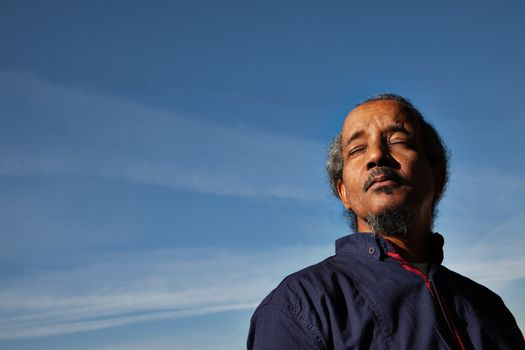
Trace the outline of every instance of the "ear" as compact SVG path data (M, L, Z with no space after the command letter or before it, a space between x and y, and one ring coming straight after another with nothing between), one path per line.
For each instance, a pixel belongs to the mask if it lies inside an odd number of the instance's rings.
M339 197L342 203L346 208L351 210L350 205L347 200L346 193L346 188L344 184L343 180L339 180L337 184L337 188Z

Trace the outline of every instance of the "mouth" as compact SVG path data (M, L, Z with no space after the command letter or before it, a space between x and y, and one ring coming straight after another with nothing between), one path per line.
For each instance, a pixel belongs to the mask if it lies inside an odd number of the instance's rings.
M381 177L374 178L366 187L366 192L370 189L375 189L381 187L390 186L388 187L398 186L399 182L394 178L387 176L379 176Z
M368 179L364 185L364 191L366 192L370 189L378 189L382 187L397 187L402 184L402 179L395 173L389 169L380 169Z

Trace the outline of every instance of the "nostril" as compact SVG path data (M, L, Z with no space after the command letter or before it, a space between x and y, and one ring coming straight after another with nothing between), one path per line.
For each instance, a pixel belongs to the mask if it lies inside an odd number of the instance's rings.
M367 170L369 170L379 165L374 161L371 161L367 163Z

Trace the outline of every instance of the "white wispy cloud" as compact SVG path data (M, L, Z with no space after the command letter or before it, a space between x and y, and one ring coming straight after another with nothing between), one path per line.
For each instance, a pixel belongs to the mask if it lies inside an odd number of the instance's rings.
M322 175L323 145L294 137L269 133L242 125L225 125L207 120L157 110L118 96L98 94L48 82L28 73L0 71L0 109L4 122L1 130L0 175L20 176L43 175L97 176L213 194L252 197L275 197L307 200L324 196L323 182L318 180Z
M287 136L276 135L240 125L227 126L209 121L156 110L116 96L97 94L47 82L31 74L0 71L0 109L3 124L0 130L0 176L94 176L199 192L233 196L285 198L312 200L325 194L322 170L323 147L319 144ZM0 338L5 339L53 335L101 329L154 320L188 317L232 310L251 309L287 274L325 257L333 251L331 244L324 247L297 247L267 252L251 253L220 249L178 250L95 257L81 268L42 272L0 281ZM522 179L473 166L454 172L441 220L447 224L446 264L455 270L497 291L525 277L525 258L520 250L525 246L525 237L520 230L525 224L522 201L525 184ZM487 215L495 211L501 212L502 221Z
M52 83L28 73L0 71L0 113L3 117L0 132L0 176L23 177L91 176L212 194L249 197L263 197L311 200L325 195L322 173L323 145L284 135L277 135L241 125L224 125L207 120L157 110L117 96L98 94ZM276 252L247 254L222 250L171 251L83 258L83 267L56 271L42 270L29 276L2 276L0 283L0 338L6 339L53 335L107 328L132 323L169 318L177 318L242 309L252 309L284 275L327 255L318 253L317 247L302 250L288 249Z
M261 252L244 252L222 249L169 250L93 257L96 263L73 269L63 268L57 271L46 271L3 281L0 291L0 339L22 338L64 334L110 328L135 323L166 319L182 318L236 310L252 310L273 287L287 274L321 260L332 253L334 247L330 244L325 246L297 246ZM481 283L498 292L512 282L525 278L525 258L515 252L523 243L523 238L516 243L516 236L503 235L510 228L524 224L522 217L517 216L495 229L471 246L447 246L447 266ZM500 244L494 244L494 240L501 237Z
M41 273L15 280L4 281L0 295L0 338L5 339L53 335L100 329L153 320L180 318L234 310L254 309L258 302L286 275L309 264L316 262L330 254L331 247L296 247L261 253L249 254L223 250L214 250L170 251L128 254L96 259L98 263L83 268Z
M468 244L457 245L451 244L447 246L446 255L448 256L447 263L453 270L467 276L484 285L496 291L503 289L514 281L525 279L525 255L521 252L525 246L525 236L522 231L525 226L525 213L518 213L500 224L483 232L472 232ZM449 232L448 236L460 235L460 232Z
M438 220L445 236L445 264L454 270L498 292L509 286L512 282L525 279L525 257L522 252L525 242L523 231L525 224L525 203L523 199L525 192L525 181L513 173L487 167L461 162L453 167L451 181Z
M189 349L198 350L224 350L245 349L248 325L246 320L241 323L229 327L227 333L222 329L217 329L216 326L205 331L185 332L184 336L174 337L160 337L157 334L154 338L146 339L126 339L114 340L102 345L81 347L78 349L89 350L144 350L148 349L163 350L185 350Z

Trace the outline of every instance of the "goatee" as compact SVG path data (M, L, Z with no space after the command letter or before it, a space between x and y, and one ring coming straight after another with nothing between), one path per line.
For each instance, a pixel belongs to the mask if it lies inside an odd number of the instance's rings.
M402 207L398 208L387 208L377 214L369 213L366 217L366 221L373 232L385 236L390 237L407 238L408 230L410 226L412 218L412 213L410 209L406 207Z

